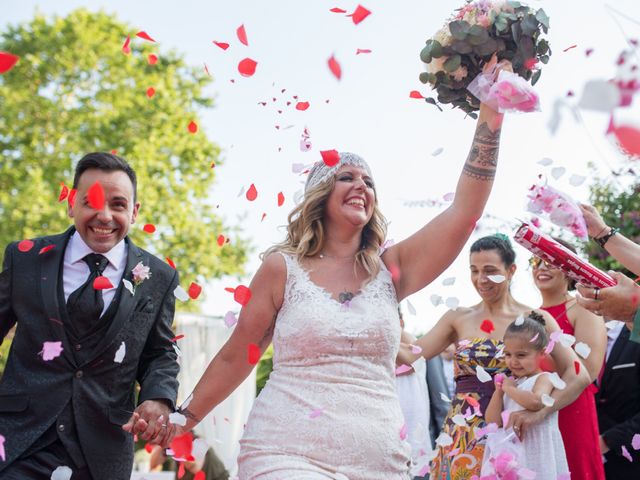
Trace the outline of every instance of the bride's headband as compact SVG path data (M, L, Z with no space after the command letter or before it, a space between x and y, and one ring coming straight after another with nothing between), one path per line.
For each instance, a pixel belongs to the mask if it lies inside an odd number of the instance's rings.
M352 166L360 168L366 171L367 175L372 176L370 168L366 161L363 158L356 154L348 152L339 152L340 159L339 162L335 165L331 167L327 166L323 161L316 162L309 172L305 185L305 193L320 184L325 182L330 178L343 166Z

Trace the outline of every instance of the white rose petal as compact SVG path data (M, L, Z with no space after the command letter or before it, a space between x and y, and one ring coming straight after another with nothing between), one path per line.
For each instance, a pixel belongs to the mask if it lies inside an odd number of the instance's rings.
M546 394L542 394L541 399L542 403L546 406L550 407L554 405L555 401L550 395Z
M562 390L566 388L566 382L560 378L560 376L555 372L552 373L548 375L551 382L555 389Z
M577 342L574 348L577 354L581 356L582 358L587 359L591 353L591 349L588 344L581 342Z
M227 327L230 328L236 324L237 323L237 319L235 315L232 311L228 311L225 315L224 318L224 322Z
M430 298L430 300L433 306L435 307L443 303L443 300L441 296L436 294L432 294Z
M495 274L497 275L488 275L487 278L494 283L498 283L496 284L503 283L506 279L507 278L503 275Z
M182 414L178 412L174 412L169 415L169 422L175 425L184 426L186 425L186 417Z
M122 363L126 353L126 346L124 341L123 341L118 349L115 354L114 361L116 363Z
M553 162L553 160L551 158L545 157L543 158L537 162L539 164L543 166L548 166L552 164Z
M192 454L196 461L200 461L204 460L206 454L209 448L209 446L205 440L201 438L193 440L192 449Z
M452 416L452 420L455 425L462 427L467 427L467 422L464 416L460 414L459 414Z
M585 85L579 102L578 107L582 109L599 111L604 112L610 112L615 108L621 104L621 92L617 85L607 80L590 80Z
M523 315L519 315L514 322L515 325L517 326L521 326L524 322L524 317Z
M193 398L193 394L191 394L182 404L180 408L184 409L188 407Z
M439 392L440 394L440 398L444 401L450 403L451 403L451 399L445 394L443 392Z
M447 277L449 278L445 278L442 283L445 286L450 286L454 284L456 279L455 277Z
M575 187L582 185L586 179L586 176L584 176L576 174L572 174L569 180L570 185L574 186Z
M459 299L456 297L448 297L445 302L446 306L452 310L456 310L459 304Z
M491 375L481 366L477 366L476 369L476 375L479 381L483 383L485 383L491 381L492 379Z
M451 436L444 432L442 432L437 438L435 444L439 447L445 447L449 446L453 444L453 440Z
M560 336L559 341L559 343L563 346L568 348L572 346L575 342L576 340L574 336L569 334L564 333Z
M124 286L131 294L132 296L135 293L133 284L128 280L124 279L122 281L124 285Z
M564 167L555 167L551 170L551 174L553 178L557 180L565 174L566 170L566 168Z
M174 291L174 296L179 300L184 302L189 300L189 298L190 298L188 294L182 287L178 285Z
M68 466L58 466L52 473L50 479L53 480L69 480L71 477L73 472L72 471Z
M444 150L444 148L442 147L440 147L436 149L431 153L431 156L435 157L441 154Z
M305 164L301 163L296 163L292 164L292 173L298 174L305 170L306 166Z
M245 188L246 187L242 186L238 194L237 193L237 197L241 197L244 193L245 192Z
M407 302L407 307L410 314L415 316L416 315L416 311L414 307L410 301L408 299Z

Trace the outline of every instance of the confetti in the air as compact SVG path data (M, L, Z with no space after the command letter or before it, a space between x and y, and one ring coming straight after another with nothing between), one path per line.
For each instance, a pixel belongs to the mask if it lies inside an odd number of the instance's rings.
M67 198L69 194L69 188L62 182L60 184L61 186L61 190L58 198L58 202L61 202Z
M546 394L542 394L541 399L542 403L546 406L550 407L554 405L555 401L551 396L545 393Z
M358 5L355 11L351 14L350 15L354 24L357 25L360 23L372 13L369 10L364 7L360 5Z
M322 415L323 413L323 409L321 408L315 408L309 415L309 417L312 419L316 418Z
M223 50L227 50L229 47L229 43L216 41L213 41L214 44Z
M250 58L246 58L239 62L238 66L238 70L241 75L245 77L249 77L253 76L256 70L257 62Z
M435 157L441 154L444 150L443 146L438 148L436 148L431 154L431 156Z
M184 302L189 300L189 298L190 298L188 294L182 287L178 285L174 291L174 296L179 300Z
M169 415L169 420L171 424L182 426L186 425L186 418L183 414L176 412L174 412ZM175 453L175 447L174 449L172 445L172 447L173 448Z
M372 50L370 49L365 49L357 48L356 53L356 55L364 54L368 54L372 52Z
M333 55L329 58L328 63L328 65L331 72L339 81L341 78L342 72L340 64L338 62Z
M243 23L243 25L239 26L236 31L237 37L241 43L245 45L246 46L248 46L248 41L246 32L245 28Z
M307 103L306 101L304 102L298 102L295 107L297 109L295 110L304 111L308 109L310 105L308 101Z
M16 64L20 57L9 53L8 52L0 51L0 74L3 74L11 70Z
M498 283L497 284L504 282L506 279L507 278L503 275L495 274L497 275L488 275L487 278L494 283Z
M435 307L443 303L443 299L440 295L434 294L432 294L430 298L430 300L433 306Z
M158 57L154 54L149 54L147 58L148 62L150 65L154 65L157 63L158 59Z
M144 31L140 31L136 33L136 36L145 40L155 43L156 41L151 37Z
M282 206L284 204L285 198L283 193L281 192L279 192L277 196L277 203L278 207Z
M43 348L40 353L44 361L49 361L54 359L58 357L62 353L63 349L61 341L51 342L43 342Z
M412 367L408 365L404 364L403 364L399 366L398 366L395 371L395 374L398 375L412 371Z
M155 95L156 91L153 87L149 87L146 92L146 94L148 98L152 98Z
M247 352L247 357L249 365L253 365L257 364L260 358L261 354L259 347L255 344L252 343L248 345Z
M425 98L420 92L416 90L412 90L409 95L410 98L417 99L423 99Z
M193 134L197 133L198 129L198 124L194 121L192 119L188 125L188 131Z
M150 234L154 233L156 230L156 229L155 225L151 224L145 224L143 227L143 231Z
M555 179L557 180L564 175L566 171L566 167L554 167L551 171L551 176Z
M330 150L320 151L321 156L323 161L328 167L332 167L336 165L340 160L340 156L338 150L332 149L334 150Z
M71 468L67 466L59 466L51 473L50 480L70 480L73 472Z
M495 329L495 327L492 321L488 319L486 319L481 322L480 329L488 334L491 334Z
M444 287L445 286L450 286L454 284L456 279L455 277L447 277L449 278L445 278L442 283Z
M415 316L416 314L416 310L412 303L408 300L407 301L407 307L410 314Z
M192 282L189 287L188 292L189 297L194 300L198 298L202 291L202 287L196 283Z
M408 434L408 427L406 423L404 423L401 428L399 434L401 440L405 440L407 438Z
M445 305L452 310L456 310L459 305L459 299L456 297L448 297L445 302Z
M481 383L485 383L491 381L492 379L491 375L481 366L479 364L476 368L476 376Z
M228 311L225 315L224 317L224 321L225 325L229 328L233 327L237 322L237 319L235 315L232 311Z
M248 201L255 201L258 195L258 192L254 184L251 184L249 188L246 193L246 197Z
M21 252L25 253L29 251L33 248L34 244L34 242L30 240L26 239L21 241L18 244L18 250Z
M249 302L251 298L252 294L250 289L244 285L240 285L233 290L234 296L234 301L235 301L245 307Z
M114 358L114 362L117 363L122 363L126 353L126 346L124 341L123 341L116 352Z
M581 356L582 358L587 359L589 356L591 352L591 348L586 343L582 342L577 342L574 348L577 354Z
M96 210L101 210L104 208L105 200L105 196L103 188L100 182L96 181L87 191L87 200L90 207Z
M128 35L122 47L122 51L125 55L129 55L131 53L130 44L131 39Z
M99 276L94 279L93 284L93 288L96 290L102 290L115 288L111 282L107 277L103 276Z
M539 164L543 166L548 166L552 164L553 162L553 160L551 158L545 157L543 158L537 162Z

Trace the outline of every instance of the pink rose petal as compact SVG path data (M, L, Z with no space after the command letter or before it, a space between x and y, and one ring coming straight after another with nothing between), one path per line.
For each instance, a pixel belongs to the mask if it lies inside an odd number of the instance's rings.
M40 353L42 356L43 360L48 361L52 360L56 358L60 355L63 350L60 340L56 342L44 342L42 351Z

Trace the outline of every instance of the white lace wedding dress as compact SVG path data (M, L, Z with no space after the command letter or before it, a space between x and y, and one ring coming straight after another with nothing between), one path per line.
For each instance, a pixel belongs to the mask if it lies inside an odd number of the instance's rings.
M380 273L348 304L341 304L332 298L328 292L313 283L294 257L283 255L287 266L287 278L283 304L277 318L273 338L274 352L272 373L268 382L255 402L245 428L238 460L239 480L317 480L322 479L347 480L408 480L409 444L401 438L404 422L395 388L395 360L399 346L400 330L395 292L390 275L382 263Z

